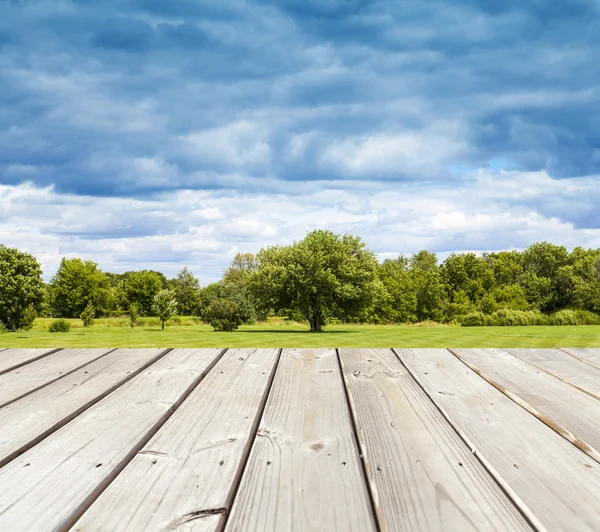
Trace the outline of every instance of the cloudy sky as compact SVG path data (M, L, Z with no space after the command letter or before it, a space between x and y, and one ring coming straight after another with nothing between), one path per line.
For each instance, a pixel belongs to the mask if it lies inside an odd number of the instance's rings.
M427 248L443 257L452 251L518 249L541 240L572 246L600 247L600 0L167 0L0 0L0 242L36 254L48 279L63 256L93 259L106 271L153 268L172 276L186 264L206 283L216 279L237 251L255 252L265 245L290 243L314 227L359 234L382 259Z

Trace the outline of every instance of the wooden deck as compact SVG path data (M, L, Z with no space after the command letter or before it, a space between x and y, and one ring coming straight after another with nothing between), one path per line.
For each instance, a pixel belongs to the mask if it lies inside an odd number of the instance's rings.
M516 531L523 530L600 531L600 349L62 349L0 349L0 531L62 530L92 531L302 531Z

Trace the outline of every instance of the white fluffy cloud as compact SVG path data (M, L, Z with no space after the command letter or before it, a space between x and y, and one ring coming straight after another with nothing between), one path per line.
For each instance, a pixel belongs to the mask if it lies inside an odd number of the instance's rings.
M424 248L438 252L442 258L452 251L484 251L526 246L536 241L547 240L572 248L577 245L600 248L600 228L590 223L577 226L563 215L581 209L582 192L588 200L582 211L600 202L600 180L594 177L569 180L553 180L545 173L477 172L458 186L432 187L409 184L396 185L393 190L357 182L355 189L342 190L333 183L319 188L308 187L300 194L246 194L231 192L183 190L148 199L104 198L59 194L51 187L41 188L28 184L0 187L0 243L31 252L42 262L46 279L53 274L63 256L94 260L106 271L120 272L130 269L154 268L172 276L186 264L199 276L203 284L216 280L237 251L257 252L263 246L286 243L302 238L309 229L323 228L360 235L381 258L412 253Z

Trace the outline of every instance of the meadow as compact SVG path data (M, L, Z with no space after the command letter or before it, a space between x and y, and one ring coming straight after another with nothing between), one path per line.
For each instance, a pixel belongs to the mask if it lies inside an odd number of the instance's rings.
M46 329L51 319L37 319L31 331L8 332L0 336L0 347L349 347L534 347L600 347L600 326L461 327L426 323L411 325L359 325L347 324L329 325L321 332L310 332L306 324L277 320L251 325L243 325L235 332L215 332L211 327L191 318L176 318L162 331L156 320L148 319L133 330L128 327L126 319L118 318L99 319L91 328L84 328L80 319L67 320L73 325L69 333L51 333Z

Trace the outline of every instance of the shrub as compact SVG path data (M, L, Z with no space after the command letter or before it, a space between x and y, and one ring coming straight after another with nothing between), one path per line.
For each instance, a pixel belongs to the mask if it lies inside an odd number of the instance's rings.
M49 332L69 332L71 328L71 324L66 320L61 318L54 321L49 324L48 329Z
M499 309L491 314L487 319L487 324L491 326L523 326L546 325L548 324L548 318L539 311L526 311L506 309Z
M578 323L581 325L600 325L600 316L592 312L584 310L575 310L578 317Z
M238 303L228 300L219 298L213 301L206 311L206 316L210 324L215 331L226 331L231 332L238 328L243 323Z
M575 310L565 309L555 313L549 317L549 323L556 326L577 325L596 325L600 324L600 316L588 311L582 310Z
M549 321L551 325L559 326L572 325L578 325L578 317L575 311L566 309L555 313L549 317Z
M128 324L132 330L137 324L139 320L140 314L139 305L136 303L132 303L129 307L129 320Z
M482 326L486 325L486 317L483 312L477 311L479 312L472 312L460 317L459 320L460 324L465 327Z
M165 328L165 322L170 319L176 314L177 308L177 302L175 298L175 292L170 290L162 290L154 296L152 307L152 311L160 320L163 331Z
M29 332L33 327L35 320L37 317L37 313L33 305L31 304L24 310L20 328Z
M0 321L0 334L3 334L7 332L7 328L6 327L2 321Z
M84 310L81 314L80 317L83 323L84 327L90 327L94 324L95 310L92 304L88 302L88 304Z

